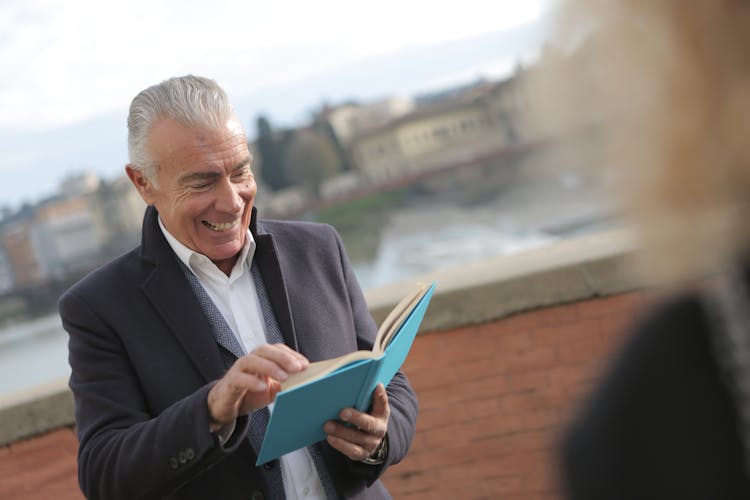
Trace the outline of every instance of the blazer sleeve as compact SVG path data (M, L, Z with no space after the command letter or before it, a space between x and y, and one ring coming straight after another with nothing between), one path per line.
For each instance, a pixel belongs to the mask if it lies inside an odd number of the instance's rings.
M88 499L122 499L161 498L196 476L236 449L240 440L220 444L216 435L209 432L209 417L206 399L211 384L205 385L186 397L174 403L155 417L151 415L144 399L141 384L147 384L133 370L126 351L115 330L78 294L70 290L60 299L59 308L64 328L69 332L69 359L71 367L70 387L75 396L77 430L79 441L79 484ZM242 427L248 423L244 421L237 424Z
M405 457L411 445L415 432L416 420L418 412L418 405L417 398L405 375L399 370L386 388L391 413L389 420L387 433L388 445L388 454L383 464L377 465L370 465L359 462L349 461L352 472L365 475L369 486L383 474L387 467L397 463ZM336 239L349 297L355 323L358 347L362 349L372 349L372 339L369 333L372 329L373 320L361 289L349 261L340 237L336 234Z

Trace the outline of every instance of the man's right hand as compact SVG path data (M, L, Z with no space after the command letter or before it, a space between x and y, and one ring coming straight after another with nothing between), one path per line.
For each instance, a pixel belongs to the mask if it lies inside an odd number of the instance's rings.
M211 420L211 430L215 431L234 422L237 417L264 407L274 401L276 395L280 390L280 383L288 378L289 374L296 373L305 369L309 363L305 357L284 344L264 344L237 360L230 369L210 390L207 397L207 403Z

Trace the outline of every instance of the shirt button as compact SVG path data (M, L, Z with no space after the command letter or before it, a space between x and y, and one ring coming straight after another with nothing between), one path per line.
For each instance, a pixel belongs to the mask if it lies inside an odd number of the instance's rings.
M303 495L304 496L308 496L310 493L310 488L307 486L305 486L302 491Z

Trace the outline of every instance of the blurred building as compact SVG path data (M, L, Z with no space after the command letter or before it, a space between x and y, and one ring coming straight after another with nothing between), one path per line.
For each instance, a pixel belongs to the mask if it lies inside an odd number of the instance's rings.
M0 239L13 279L13 288L27 288L42 284L45 280L44 271L42 267L33 242L33 213L24 212L5 222Z
M521 119L529 102L517 76L501 82L483 83L442 99L432 100L416 108L411 112L378 127L358 134L351 139L350 145L352 158L357 169L369 180L378 181L456 164L468 162L532 139L534 134Z
M302 212L317 204L348 199L382 189L416 184L424 192L447 192L459 187L469 196L480 197L507 186L515 177L522 163L530 163L528 152L544 139L544 129L536 118L528 81L530 71L520 68L513 76L502 81L482 81L414 98L390 98L368 103L349 103L334 107L326 106L314 116L310 128L334 145L338 167L317 175L315 193L297 189L314 170L310 153L298 154L297 169L290 168L290 149L307 129L266 130L266 138L270 137L286 154L276 154L286 160L278 166L295 180L292 186L259 196L257 201L265 216L284 218ZM536 151L537 163L542 156Z
M345 195L360 187L362 183L361 178L359 175L353 172L347 172L331 178L323 182L319 188L319 193L321 197L325 199Z
M130 249L138 243L145 204L125 176L110 182L104 182L92 174L69 176L60 185L59 193L4 219L0 225L0 294L15 289L25 289L56 281L77 277L116 255Z
M7 255L3 248L0 245L0 295L9 292L13 287L13 277L11 265Z
M123 175L110 182L103 182L97 191L95 200L96 216L98 223L105 235L106 243L104 249L107 256L113 256L128 251L140 243L142 222L146 206L143 200L128 178Z
M413 111L415 106L413 99L409 97L394 97L363 104L356 103L342 105L337 107L324 109L318 118L327 122L330 126L336 139L340 145L346 148L356 136L385 125L395 119Z
M259 191L256 204L265 216L278 217L287 214L302 211L310 201L310 193L302 186L293 186L274 192L271 196L270 191Z
M73 196L80 195L96 191L100 187L101 180L94 172L88 172L76 173L66 176L60 183L58 191L62 196Z
M49 199L39 205L34 218L34 223L31 231L34 251L38 258L38 266L44 279L51 280L60 280L67 276L79 274L91 269L100 262L106 242L106 227L103 222L97 215L97 208L91 204L92 197L87 195L78 195L74 196Z

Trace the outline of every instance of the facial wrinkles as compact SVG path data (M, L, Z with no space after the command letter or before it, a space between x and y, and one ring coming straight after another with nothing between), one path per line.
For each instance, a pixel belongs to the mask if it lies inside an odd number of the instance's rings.
M173 210L191 195L191 191L188 186L184 186L177 185L173 190L173 196L171 196L172 203L171 204Z
M182 160L186 163L192 163L196 157L198 162L209 164L216 163L220 165L234 158L243 158L243 150L244 140L236 136L231 136L219 142L211 142L204 134L197 138L199 154L192 154ZM202 193L196 192L191 187L191 182L178 179L172 191L172 207L181 203L193 194L198 195ZM216 178L206 178L205 182L211 184L209 190L217 187L217 183L224 182L222 176L227 175L232 176L236 175L236 171L226 172L224 167L218 166L216 173ZM249 165L243 168L242 181L247 180L250 176ZM234 186L236 180L230 180ZM213 172L213 167L206 170ZM237 142L235 145L230 143Z
M220 157L222 153L235 154L245 145L245 137L240 125L230 120L227 124L227 129L231 132L228 134L218 134L212 131L202 131L196 137L198 150L202 152L207 152L210 156L214 156L216 151Z

